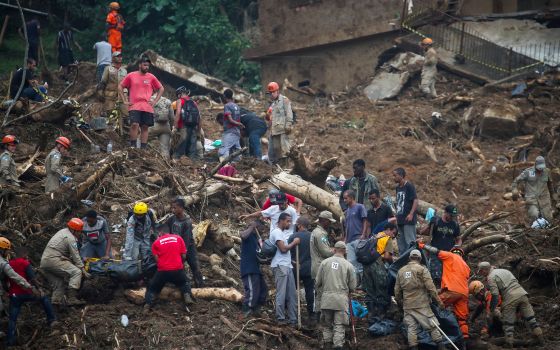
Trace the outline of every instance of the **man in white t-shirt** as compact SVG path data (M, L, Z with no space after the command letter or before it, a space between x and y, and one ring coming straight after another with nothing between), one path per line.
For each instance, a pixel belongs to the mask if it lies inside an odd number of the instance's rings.
M94 44L93 48L97 53L96 66L97 64L96 75L96 82L99 83L103 75L104 69L111 64L112 58L111 45L105 39L105 34L103 34L99 41Z
M298 218L297 212L295 208L289 205L285 193L279 191L271 200L272 205L267 209L262 211L258 211L251 214L245 215L241 215L240 218L241 219L257 218L261 216L270 219L270 234L277 226L278 220L281 214L285 213L289 214L292 219L290 228L289 229L290 235L295 232L295 223Z
M271 267L273 271L276 289L275 308L276 319L279 324L284 324L289 323L294 326L297 322L297 295L295 279L292 270L292 262L290 250L300 243L300 239L296 238L288 245L288 239L292 234L291 227L293 227L293 220L289 213L281 213L278 218L277 225L271 232L269 240L277 245L277 250L271 262ZM288 321L286 318L286 307L288 315Z

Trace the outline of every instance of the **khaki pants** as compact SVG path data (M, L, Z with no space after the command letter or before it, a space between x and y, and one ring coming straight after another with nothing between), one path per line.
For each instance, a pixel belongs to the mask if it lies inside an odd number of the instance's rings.
M421 82L420 87L421 91L429 97L435 98L437 95L435 88L435 82L437 71L435 67L433 68L424 68L421 73Z
M538 328L539 326L535 318L534 311L526 295L511 302L506 305L502 306L502 320L504 332L506 337L512 338L514 333L514 327L518 310L523 318L529 325L533 329Z
M82 276L82 270L68 260L64 260L53 258L41 260L40 268L44 275L52 286L53 289L52 302L60 302L65 295L66 285L66 280L69 280L68 284L68 288L77 290L80 288Z
M45 193L50 193L55 191L60 187L60 183L59 178L57 174L52 174L48 173L47 176L45 184Z
M345 326L349 324L349 318L345 310L335 310L321 309L321 320L323 331L323 341L326 343L331 343L332 341L334 347L338 347L342 348L344 344L345 340Z
M552 213L552 207L549 194L545 190L546 194L542 195L537 199L530 199L526 200L526 204L527 214L531 221L532 222L536 220L539 216L539 210L540 208L540 213L546 220L550 222L553 218Z
M287 157L290 150L290 141L287 134L280 134L278 135L271 135L269 138L268 157L270 162L277 163L279 160Z
M403 322L407 328L408 347L417 346L418 344L417 336L419 332L418 325L425 330L429 330L433 341L437 343L442 342L442 336L438 329L433 325L432 321L439 325L437 319L429 307L409 310L404 310L404 315Z

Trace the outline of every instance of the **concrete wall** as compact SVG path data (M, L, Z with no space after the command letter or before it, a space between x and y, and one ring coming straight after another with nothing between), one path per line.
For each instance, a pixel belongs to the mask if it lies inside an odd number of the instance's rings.
M403 4L403 0L260 0L259 5L259 15L258 24L260 31L260 43L256 45L262 55L275 52L281 52L351 39L373 34L386 32L395 29L391 22L398 26Z
M560 7L560 0L464 0L461 15L466 16L474 16L483 14L498 13L506 13L531 10L536 10L556 7Z
M365 81L373 74L380 53L393 46L393 40L398 36L396 32L391 32L364 39L303 50L296 53L269 57L261 61L261 74L263 86L272 81L276 81L281 84L286 77L295 87L299 81L310 80L310 87L328 92L342 91L347 87L352 88Z

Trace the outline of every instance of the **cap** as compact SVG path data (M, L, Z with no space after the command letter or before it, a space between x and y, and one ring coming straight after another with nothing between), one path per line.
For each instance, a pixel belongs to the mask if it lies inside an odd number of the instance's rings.
M484 262L480 262L477 267L477 271L480 271L482 269L488 269L492 266L491 265L489 262L483 261Z
M119 57L123 54L119 51L116 51L112 53L112 57Z
M455 205L450 204L445 207L445 212L451 215L452 216L456 216L458 215L458 211Z
M341 249L346 249L346 244L342 241L337 241L334 246L334 248Z
M335 223L336 221L333 216L333 214L329 211L325 211L327 210L320 212L318 218L328 219L330 222Z
M419 250L415 249L414 249L410 252L409 257L411 258L415 257L416 258L421 258L421 254Z
M306 216L300 216L296 221L296 225L301 225L307 227L310 225L310 221L308 217Z
M545 159L543 156L538 156L535 161L535 167L537 170L541 170L545 169L546 166Z
M151 64L152 63L150 58L146 55L142 55L140 58L140 62L142 63L147 62Z

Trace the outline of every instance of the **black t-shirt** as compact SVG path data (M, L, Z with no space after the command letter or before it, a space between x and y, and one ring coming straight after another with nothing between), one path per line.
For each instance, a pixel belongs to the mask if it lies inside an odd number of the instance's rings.
M241 116L241 122L245 127L245 131L248 135L252 131L259 129L266 129L267 126L264 120L258 117L255 113L248 110L244 108L240 108Z
M408 181L402 186L396 186L396 210L397 224L402 225L415 225L417 220L416 212L414 212L413 218L411 222L406 221L406 218L410 212L412 208L414 200L417 199L416 191L414 185Z
M374 228L380 223L394 216L392 211L390 207L386 204L382 202L380 206L376 211L375 208L370 209L367 213L367 217L368 221L370 224L372 229Z
M23 76L24 69L20 68L14 73L10 87L10 98L14 98L18 90L22 80ZM31 81L34 77L34 73L30 70L29 69L25 69L26 71L26 75L24 84L22 90L31 86L29 82L30 79Z
M430 225L434 225L431 236L432 236L431 243L432 246L438 248L439 250L450 251L455 244L455 240L460 234L460 229L458 223L455 221L445 222L439 217L435 216L430 220Z
M288 244L292 243L295 238L298 237L300 238L299 251L300 275L305 277L311 275L311 265L310 244L311 234L309 231L295 232L288 240ZM295 247L291 249L291 257L292 261L296 261L296 249Z
M40 29L39 22L35 20L32 20L28 22L27 21L26 25L28 40L30 44L37 44L39 41L39 31Z

